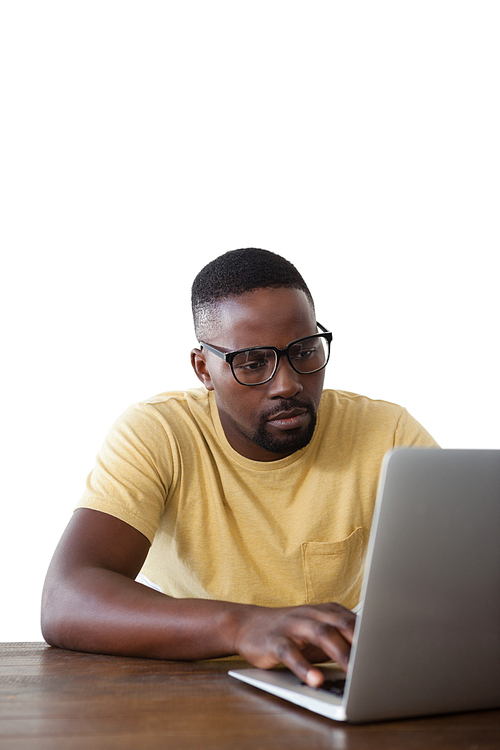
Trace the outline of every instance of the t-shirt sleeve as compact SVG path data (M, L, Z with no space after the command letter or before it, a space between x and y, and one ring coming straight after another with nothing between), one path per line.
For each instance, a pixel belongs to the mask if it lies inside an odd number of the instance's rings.
M159 519L164 511L173 473L173 464L170 444L164 423L156 416L154 408L144 404L138 404L127 409L110 430L96 459L96 465L88 477L84 494L77 506L99 510L122 520L138 530L152 542L159 525Z
M429 447L440 448L434 439L417 420L412 417L406 409L403 409L397 424L394 437L394 447Z

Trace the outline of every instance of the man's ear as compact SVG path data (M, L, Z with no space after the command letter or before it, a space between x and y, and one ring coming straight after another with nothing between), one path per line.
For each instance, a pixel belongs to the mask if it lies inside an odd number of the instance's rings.
M196 348L191 351L191 363L196 374L207 390L215 390L206 364L205 353L200 349Z

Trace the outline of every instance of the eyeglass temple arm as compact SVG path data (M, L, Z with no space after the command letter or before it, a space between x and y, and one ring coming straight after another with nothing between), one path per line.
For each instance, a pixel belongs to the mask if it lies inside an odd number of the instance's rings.
M226 358L226 353L221 351L210 345L205 343L205 342L200 341L199 343L201 347L207 349L221 358L225 360Z

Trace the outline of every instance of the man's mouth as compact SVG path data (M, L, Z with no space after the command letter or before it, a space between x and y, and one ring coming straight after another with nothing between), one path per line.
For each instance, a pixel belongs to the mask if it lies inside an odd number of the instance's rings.
M273 427L280 430L288 430L297 429L305 425L310 418L310 415L308 410L304 408L296 408L286 411L278 412L267 419L268 424Z

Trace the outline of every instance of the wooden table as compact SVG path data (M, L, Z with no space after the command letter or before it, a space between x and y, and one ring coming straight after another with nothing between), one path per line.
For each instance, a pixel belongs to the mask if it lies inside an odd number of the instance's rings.
M116 749L138 750L198 748L202 750L242 750L251 749L292 750L296 748L350 750L414 750L418 748L436 748L452 750L498 750L500 746L500 710L355 726L344 725L319 716L230 678L227 674L228 667L242 666L243 662L221 660L197 663L160 661L93 655L54 649L40 643L0 644L0 749L5 750L101 750Z

